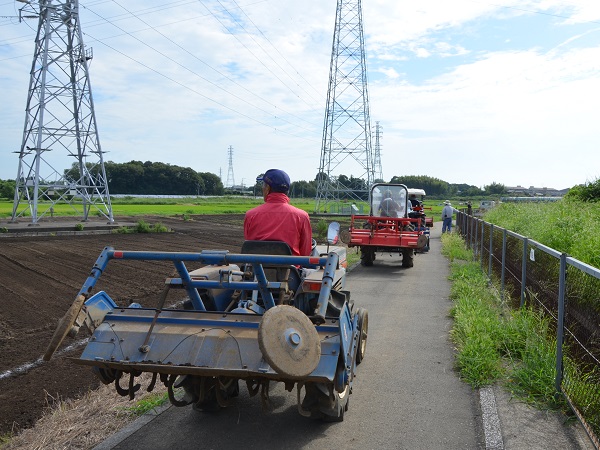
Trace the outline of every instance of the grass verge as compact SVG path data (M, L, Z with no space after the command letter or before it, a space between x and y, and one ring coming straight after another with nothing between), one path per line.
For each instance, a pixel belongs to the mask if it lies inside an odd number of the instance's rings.
M512 310L501 299L497 290L480 268L480 263L475 261L459 235L448 233L442 236L442 252L451 260L451 298L454 303L451 312L454 322L451 337L457 348L456 364L462 378L475 388L499 382L518 398L540 408L567 410L563 396L556 396L554 387L556 352L556 345L547 319L539 313L527 308Z

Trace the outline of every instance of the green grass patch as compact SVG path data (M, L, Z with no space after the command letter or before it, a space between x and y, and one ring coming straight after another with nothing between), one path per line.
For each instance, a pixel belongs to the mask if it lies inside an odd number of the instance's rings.
M565 408L567 403L557 396L554 388L556 356L556 343L550 331L549 321L542 314L526 308L511 311L501 299L497 289L487 278L460 237L452 234L444 234L442 238L442 253L451 258L451 298L454 302L450 312L454 320L451 337L456 346L456 365L462 379L476 388L498 382L505 384L514 395L527 402L543 408Z
M350 267L360 261L360 255L358 247L354 247L356 248L348 248L347 251L347 263L348 267Z
M250 209L263 203L262 197L225 197L197 198L148 198L128 197L110 200L114 216L156 215L160 216L187 215L218 214L242 214ZM81 205L72 205L68 203L58 203L53 206L55 216L75 216L82 215ZM291 199L291 204L310 213L314 211L315 203L313 199ZM0 201L0 218L8 218L12 216L13 201ZM50 208L50 203L40 202L38 206L39 215Z
M596 435L600 435L600 369L597 367L578 367L571 361L567 361L564 369L565 389L571 400L575 404L577 408L584 416L591 427L595 431Z
M168 393L163 393L161 394L152 394L148 396L143 399L139 400L133 405L122 408L122 409L126 414L136 416L136 417L141 416L154 409L161 406L167 402L168 402Z
M472 252L465 246L462 237L457 233L444 233L442 236L442 254L447 257L452 262L456 259L464 261L471 261L473 258Z
M581 202L566 198L560 201L544 203L502 203L485 214L484 220L532 239L558 251L567 253L579 260L595 267L600 267L600 254L598 250L600 246L600 202L595 203Z
M153 225L148 223L143 220L139 220L134 227L120 227L113 231L113 233L120 234L146 233L157 233L170 232L170 229L165 226L159 222Z
M4 446L4 445L9 443L12 439L13 438L13 434L11 433L7 433L3 434L0 434L0 447Z

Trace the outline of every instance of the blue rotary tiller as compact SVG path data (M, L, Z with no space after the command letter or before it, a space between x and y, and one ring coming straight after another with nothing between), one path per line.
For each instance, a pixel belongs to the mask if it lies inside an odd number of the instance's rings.
M171 402L177 406L191 405L198 410L215 410L228 405L239 392L239 381L245 381L250 395L261 394L263 401L268 403L270 382L283 382L289 392L296 386L299 412L309 417L335 421L343 420L352 388L356 367L364 357L368 330L368 314L365 308L355 308L348 292L344 290L345 276L345 249L338 247L327 248L327 253L309 257L290 256L288 246L279 242L246 241L239 255L223 251L202 251L198 253L120 251L107 246L102 252L73 304L60 322L44 357L49 359L67 334L74 336L83 324L93 333L77 363L90 366L105 384L114 383L118 392L133 399L140 386L134 380L144 372L153 374L148 391L159 380L166 385ZM145 308L136 303L120 308L105 291L93 293L96 283L109 264L125 260L172 261L178 276L166 278L163 294L152 301L143 301ZM167 293L173 289L185 289L186 300L169 305ZM185 264L202 266L190 272Z

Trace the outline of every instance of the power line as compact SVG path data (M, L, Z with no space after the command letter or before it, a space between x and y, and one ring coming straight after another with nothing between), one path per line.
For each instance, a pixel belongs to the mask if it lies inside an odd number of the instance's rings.
M264 63L242 40L240 40L238 36L230 30L228 26L215 14L204 4L202 0L198 0L213 16L229 33L232 36L250 53L257 61L289 90L294 94L307 105L312 108L314 106L307 102L301 97L295 94L292 88L291 88L276 74L268 67ZM265 51L264 50L261 46L261 50ZM256 41L251 37L255 43ZM243 28L243 25L239 25ZM221 4L219 0L218 0L220 5Z
M86 9L106 23L110 24L121 31L170 61L174 63L215 87L269 116L273 117L294 127L299 128L312 133L314 131L288 120L280 114L274 114L242 98L228 90L204 77L148 44L133 35L132 33L125 30L91 9L86 7ZM194 89L163 74L159 71L148 66L118 50L104 41L104 39L98 39L87 33L85 34L97 42L126 57L157 74L184 87L189 90L235 113L276 131L316 143L316 139L309 139L273 126L241 112L207 96ZM305 119L287 111L259 96L200 59L165 35L154 27L145 22L134 13L128 10L117 2L114 2L126 11L131 16L135 17L147 26L184 51L189 55L205 65L217 73L271 106L284 113L309 124L312 124ZM97 2L94 4L100 4L106 2ZM156 8L149 8L143 11L146 11Z
M272 103L266 99L258 95L209 64L188 50L142 19L115 0L112 1L131 15L146 25L165 39L172 44L183 51L191 57L198 61L228 80L260 100L277 109L297 119L312 125L312 122L285 110ZM178 65L183 68L219 89L252 106L267 114L271 114L270 112L263 109L234 94L221 86L203 77L194 71L178 63L168 56L131 35L135 39ZM305 130L311 132L311 130L291 122L278 116L278 118L289 124ZM112 25L130 35L129 33L116 25Z
M282 133L295 137L313 142L316 140L303 137L283 130L261 121L254 117L248 115L226 105L205 95L185 84L170 77L134 58L126 54L104 42L90 36L97 42L116 52L154 73L210 101L232 112L248 119L254 122Z
M245 12L244 9L237 4L236 0L232 0L233 2L240 10L252 25L257 29L260 34L271 46L277 53L300 77L306 84L314 90L317 95L321 95L292 65L279 50ZM313 98L300 84L296 83L296 85L309 95L313 100L320 103L322 101ZM275 59L271 57L271 58L279 68L280 67L287 76L287 72L279 65ZM295 82L292 77L288 75L291 80ZM268 52L264 52L269 56L270 56ZM231 17L236 20L234 16Z

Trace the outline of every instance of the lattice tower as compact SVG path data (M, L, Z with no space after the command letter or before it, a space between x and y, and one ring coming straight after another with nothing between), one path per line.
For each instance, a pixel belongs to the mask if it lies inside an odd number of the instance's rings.
M23 138L20 152L12 217L13 221L30 214L33 226L40 218L53 213L55 204L68 204L87 221L91 211L114 223L103 156L98 136L89 73L89 64L92 58L92 52L84 47L79 17L79 4L77 0L41 0L28 2L20 11L20 18L39 18L27 100ZM76 160L69 168L69 156Z
M229 145L228 151L228 155L229 163L227 179L226 187L233 188L235 185L234 173L233 164L233 147Z
M377 120L375 126L375 133L374 156L374 161L375 181L379 181L383 182L383 176L381 158L381 138L383 134L383 128Z
M317 189L315 212L339 212L339 200L344 199L367 199L369 187L374 181L374 164L371 143L371 131L368 92L367 71L363 32L361 0L338 0L337 5L330 70Z

